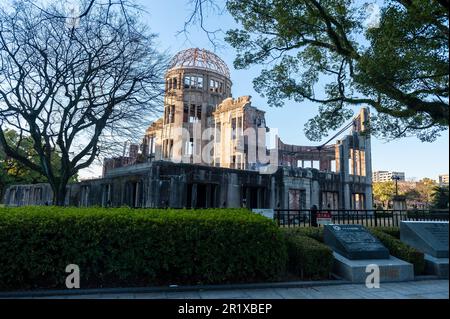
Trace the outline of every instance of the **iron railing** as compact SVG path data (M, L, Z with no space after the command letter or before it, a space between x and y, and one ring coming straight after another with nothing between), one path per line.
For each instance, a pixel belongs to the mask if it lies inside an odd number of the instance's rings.
M402 221L449 221L449 210L385 210L381 211L377 210L357 210L353 209L349 210L335 209L327 210L317 210L317 213L330 213L332 224L359 224L368 227L399 227ZM312 226L312 214L310 209L274 209L274 219L279 226L288 227L305 227Z

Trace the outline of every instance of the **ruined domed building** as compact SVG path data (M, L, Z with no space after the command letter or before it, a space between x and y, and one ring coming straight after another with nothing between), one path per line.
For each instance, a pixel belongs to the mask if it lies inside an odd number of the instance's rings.
M245 169L249 167L248 159L243 152L238 149L239 138L247 128L265 127L264 112L251 106L250 97L241 97L235 100L231 96L231 88L232 84L228 67L218 56L209 51L197 49L190 49L180 52L173 58L165 77L164 116L152 124L147 131L144 140L144 154L155 160L168 160L186 163L207 164L223 167ZM209 143L211 151L206 155L201 153ZM228 131L233 134L228 138ZM233 144L230 152L230 143Z
M200 49L189 49L174 55L165 76L164 112L161 118L153 122L146 131L140 145L132 144L127 156L105 159L102 178L84 181L70 185L66 201L68 205L86 206L95 205L112 207L126 205L133 207L167 207L182 208L233 207L299 209L309 209L313 204L320 208L345 209L372 209L371 160L370 136L365 134L365 124L369 117L368 109L362 108L360 112L347 127L351 131L333 145L303 146L284 144L277 135L270 150L266 144L267 135L273 133L266 124L265 112L252 105L250 96L232 98L232 83L227 65L214 53ZM8 189L4 199L6 205L44 204L51 202L51 191L47 184L13 186Z

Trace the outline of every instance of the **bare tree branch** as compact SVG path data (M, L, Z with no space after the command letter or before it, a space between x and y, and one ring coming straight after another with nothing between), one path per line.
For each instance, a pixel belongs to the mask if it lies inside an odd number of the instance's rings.
M128 1L85 0L77 25L67 25L66 12L61 8L64 1L55 0L44 8L40 8L26 0L18 2L13 12L0 11L0 120L2 124L0 131L0 144L7 155L46 176L55 193L55 204L62 205L64 201L67 181L81 169L87 167L106 150L118 148L109 144L137 136L158 110L163 91L162 78L167 63L166 58L155 50L153 42L154 38L138 20ZM34 149L39 157L39 162L32 162L13 145L9 145L4 136L4 129L10 127L33 139ZM61 159L57 169L51 165L56 152Z
M216 49L222 46L219 35L225 32L220 28L214 29L210 29L206 24L206 20L209 14L213 14L217 16L221 15L225 9L224 4L226 3L222 3L222 7L218 4L222 1L208 0L187 0L192 9L190 14L184 23L183 29L177 32L177 36L178 35L184 34L187 40L189 33L189 29L197 25L206 35L213 48Z

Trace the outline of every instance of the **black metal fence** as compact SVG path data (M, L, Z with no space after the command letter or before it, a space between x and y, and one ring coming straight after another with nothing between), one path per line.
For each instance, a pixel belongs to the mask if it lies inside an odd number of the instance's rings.
M370 227L399 227L402 221L449 221L449 210L385 210L381 211L373 210L340 210L318 210L316 216L324 217L326 215L331 216L330 223L337 224L358 224ZM291 209L274 209L274 218L278 225L284 227L305 227L312 226L313 217L310 209L297 210Z

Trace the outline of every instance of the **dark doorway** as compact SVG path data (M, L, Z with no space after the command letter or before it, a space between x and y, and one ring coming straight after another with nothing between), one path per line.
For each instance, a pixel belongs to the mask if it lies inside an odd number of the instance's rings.
M195 184L188 184L187 186L186 203L186 207L189 208L207 208L207 184L203 184L197 183Z
M186 202L186 207L188 208L192 208L192 184L187 184Z
M204 208L208 207L206 205L206 184L197 184L197 201L196 208Z
M217 185L211 184L210 187L210 196L209 207L218 207L217 204L217 189L218 189Z
M242 191L242 197L241 206L243 206L250 209L256 208L260 208L260 203L259 192L260 188L256 187L243 186Z
M258 188L250 188L250 205L249 207L250 209L255 208L259 208L258 201Z
M137 183L135 182L131 182L130 187L130 206L134 208L137 207L137 194L138 190Z

